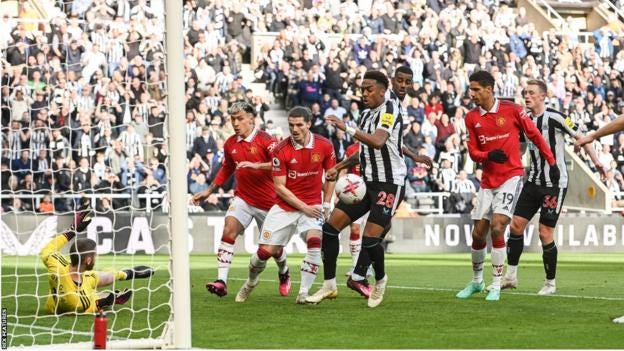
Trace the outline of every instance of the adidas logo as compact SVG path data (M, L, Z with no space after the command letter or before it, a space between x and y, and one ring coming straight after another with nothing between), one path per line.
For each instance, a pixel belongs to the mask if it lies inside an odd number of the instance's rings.
M294 164L298 163L296 159L293 158L289 163Z
M475 128L481 128L481 124L478 122L475 126Z
M236 154L237 153L235 148L232 152L232 154Z

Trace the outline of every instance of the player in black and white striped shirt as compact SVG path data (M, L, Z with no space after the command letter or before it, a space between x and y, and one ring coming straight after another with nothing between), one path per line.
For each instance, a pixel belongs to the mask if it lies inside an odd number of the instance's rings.
M556 293L555 279L557 259L557 248L553 239L553 235L567 190L568 180L565 158L565 135L578 139L582 137L573 121L568 117L555 110L545 106L545 99L547 92L547 85L541 80L529 80L523 94L530 115L545 140L549 144L561 174L558 184L553 184L549 176L549 167L533 144L529 144L530 162L530 171L515 208L510 229L510 234L507 244L508 268L501 286L503 289L517 287L517 268L524 244L524 231L528 223L539 209L540 211L539 234L543 249L543 260L546 277L545 283L538 295L547 295ZM585 150L599 169L602 169L593 149L590 144Z
M593 149L593 143L598 140L602 137L614 134L620 132L624 131L624 113L611 122L601 127L593 133L583 137L579 138L575 143L575 147L580 147L591 146ZM613 319L613 323L624 324L624 315ZM597 163L595 166L598 167ZM603 170L601 173L605 171Z
M340 231L365 214L370 211L362 241L362 248L355 269L347 284L350 288L367 297L369 307L376 307L381 303L387 282L384 264L384 250L381 244L382 236L390 226L397 205L403 198L406 173L406 167L401 149L403 122L398 99L386 98L386 91L390 85L387 77L379 71L369 71L365 73L362 85L362 101L368 109L363 112L357 129L346 126L342 120L334 116L327 116L327 121L361 142L359 160L361 172L367 188L367 194L360 203L348 205L340 201L323 227L323 255L325 282L319 291L305 300L310 303L316 303L328 298L335 298L337 294L335 275ZM357 164L358 160L349 158L328 171L326 176L327 180L334 180L340 170ZM365 278L367 270L372 261L375 272L376 283L372 292Z

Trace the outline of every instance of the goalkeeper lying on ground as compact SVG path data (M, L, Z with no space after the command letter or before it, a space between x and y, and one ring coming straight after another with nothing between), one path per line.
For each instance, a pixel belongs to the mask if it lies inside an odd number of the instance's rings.
M39 254L48 271L50 291L46 304L46 313L92 313L112 306L116 304L123 304L129 300L132 294L131 290L97 293L97 288L111 284L116 280L128 280L138 278L149 278L154 272L152 268L144 266L137 266L133 268L115 272L111 271L92 271L95 264L96 242L90 239L84 238L77 239L71 244L69 258L61 254L60 250L75 237L77 233L85 230L91 221L94 212L87 206L75 214L73 223L68 230L58 235L47 244Z

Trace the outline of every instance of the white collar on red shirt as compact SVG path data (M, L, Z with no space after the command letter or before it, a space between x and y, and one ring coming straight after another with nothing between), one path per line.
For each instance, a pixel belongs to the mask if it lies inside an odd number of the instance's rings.
M487 113L497 113L499 109L500 104L498 99L495 98L495 102L490 111L487 111L482 108L483 107L479 107L480 115L481 116L485 115Z
M237 138L237 142L239 142L243 140L247 142L252 142L252 141L257 133L258 130L255 126L254 128L250 134L245 138L244 139L239 136Z
M300 144L296 143L292 137L292 135L290 138L292 143L295 150L300 150L304 148L311 149L313 149L314 145L314 136L310 131L310 141L305 146Z

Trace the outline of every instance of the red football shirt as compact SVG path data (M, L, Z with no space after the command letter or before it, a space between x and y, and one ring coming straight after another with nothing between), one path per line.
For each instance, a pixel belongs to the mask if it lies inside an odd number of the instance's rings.
M347 158L360 151L360 146L359 142L355 142L348 147L345 152L345 158ZM350 167L347 172L353 174L355 174L359 176L361 175L360 169L360 165L359 163L354 166Z
M472 110L466 116L466 126L469 134L468 149L471 159L484 165L481 187L488 189L496 188L512 177L525 174L521 161L520 148L520 131L524 133L537 147L542 155L551 166L555 161L552 152L535 125L523 110L521 106L508 101L496 99L494 105L490 111L486 111L479 107ZM508 161L502 164L493 162L488 160L488 153L496 149L502 149L508 157Z
M260 209L268 211L275 202L276 197L271 172L267 170L260 170L249 168L243 168L237 169L236 167L239 162L246 161L257 163L262 163L271 162L271 157L273 149L276 143L275 139L267 133L259 129L255 129L248 137L243 139L236 135L229 137L224 144L224 161L214 181L217 186L223 185L234 172L236 182L235 195L239 197L250 205Z
M336 163L336 159L332 143L327 139L323 137L312 133L309 143L304 146L296 144L292 138L290 137L282 141L275 149L273 157L273 176L286 176L286 187L299 199L308 205L318 205L322 204L322 190L324 171L333 167ZM297 211L283 199L277 196L277 203L284 211Z

